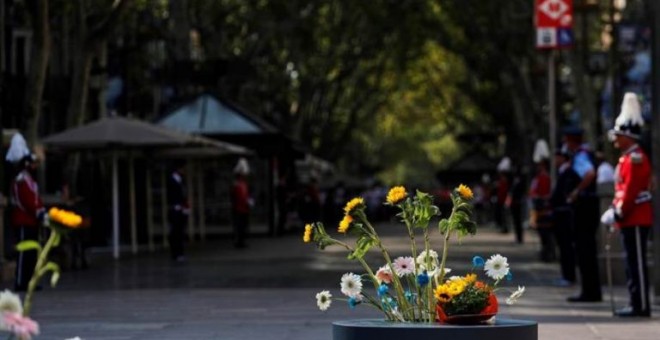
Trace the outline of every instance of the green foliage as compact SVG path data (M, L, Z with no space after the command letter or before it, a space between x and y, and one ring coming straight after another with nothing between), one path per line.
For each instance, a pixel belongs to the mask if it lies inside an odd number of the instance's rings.
M49 271L52 273L50 283L52 287L55 287L59 279L61 271L59 265L51 261L49 261L42 269L42 275Z
M348 254L347 258L350 260L360 259L364 257L364 256L373 246L377 244L377 241L371 237L367 235L362 235L364 236L359 237L356 243L355 248L352 252Z
M409 214L413 227L418 228L427 228L432 218L440 214L439 208L433 204L433 197L426 193L417 190L415 198L411 201L412 210L412 214Z
M25 240L20 242L15 246L17 251L21 252L35 250L40 254L42 250L42 246L36 241L32 240Z
M453 315L479 314L488 304L488 297L490 293L486 290L477 288L473 283L468 285L462 293L456 296L450 301L443 305L443 309L448 316Z

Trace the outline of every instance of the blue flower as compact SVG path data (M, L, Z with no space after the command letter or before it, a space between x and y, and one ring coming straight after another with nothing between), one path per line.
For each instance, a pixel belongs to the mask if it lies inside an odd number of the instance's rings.
M362 302L353 297L350 297L347 302L348 302L349 307L352 309L354 309L356 305L360 304Z
M512 275L513 276L511 271L509 271L506 276L506 280L509 281L513 280L512 279Z
M472 260L472 263L474 267L479 268L484 267L485 263L484 259L482 257L478 256L474 256Z
M423 287L429 283L429 278L426 271L422 272L424 273L418 275L417 278L417 282L421 288L422 287Z
M405 298L410 302L412 302L414 297L413 293L408 290L406 290L404 294L405 294Z
M389 288L388 287L386 284L381 284L378 289L378 296L382 296L388 293Z

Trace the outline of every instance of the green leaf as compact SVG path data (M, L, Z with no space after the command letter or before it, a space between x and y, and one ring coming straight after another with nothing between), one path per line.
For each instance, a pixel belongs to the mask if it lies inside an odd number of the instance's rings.
M363 234L358 240L356 244L356 247L353 252L348 255L349 260L359 259L363 257L370 249L372 247L376 244L375 240Z
M15 247L17 251L22 252L33 250L37 250L40 253L42 251L42 247L37 241L31 240L26 240L19 242Z
M439 230L442 234L446 234L448 231L450 224L449 226L449 222L447 219L441 219L438 225L439 229Z
M60 277L60 273L58 272L53 272L52 276L51 277L50 284L51 282L51 287L55 287L56 286L58 282Z

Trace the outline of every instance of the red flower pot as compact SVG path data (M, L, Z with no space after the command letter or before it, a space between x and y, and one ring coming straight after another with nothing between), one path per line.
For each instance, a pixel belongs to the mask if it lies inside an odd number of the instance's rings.
M444 324L477 324L488 320L497 314L498 310L498 301L495 295L491 293L488 298L488 303L486 307L481 311L477 314L457 315L453 315L449 316L445 313L443 308L441 304L436 304L437 317L440 322Z

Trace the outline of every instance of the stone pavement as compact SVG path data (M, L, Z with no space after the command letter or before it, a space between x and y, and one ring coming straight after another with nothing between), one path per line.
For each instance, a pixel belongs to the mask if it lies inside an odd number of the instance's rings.
M277 238L259 238L250 240L250 248L242 250L231 248L229 240L217 240L189 245L188 260L185 264L170 263L166 252L127 256L116 262L103 255L96 255L89 270L64 272L59 286L55 289L47 288L36 296L33 317L40 322L43 334L37 339L64 339L76 336L86 339L253 339L284 340L331 339L331 322L335 320L363 318L381 318L380 314L365 306L350 310L345 302L335 301L327 313L317 310L314 294L326 288L339 297L339 278L347 271L360 272L360 268L345 259L345 254L337 249L316 250L313 245L301 243L301 233ZM451 245L449 267L460 275L468 270L472 256L478 254L485 257L496 252L508 257L515 277L510 286L525 285L528 290L516 306L501 305L499 317L534 320L539 321L539 339L660 339L660 309L656 304L653 318L632 320L612 318L608 299L600 303L567 304L565 297L575 293L575 288L559 288L551 285L558 275L558 265L538 262L536 254L538 243L535 232L527 231L527 243L521 246L513 244L513 234L502 235L489 228L481 228L476 237L466 237L460 246L455 240ZM394 257L409 253L408 240L401 225L385 224L377 226ZM616 302L620 307L626 303L625 287L616 287ZM367 254L373 267L382 265L377 253ZM432 244L439 250L438 235L434 235Z

